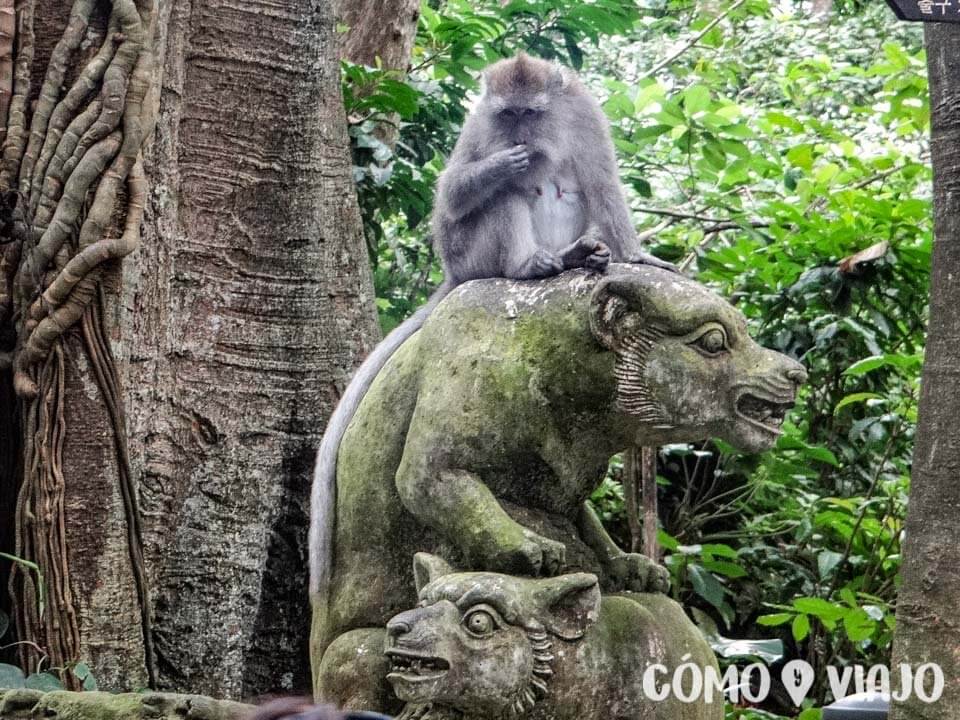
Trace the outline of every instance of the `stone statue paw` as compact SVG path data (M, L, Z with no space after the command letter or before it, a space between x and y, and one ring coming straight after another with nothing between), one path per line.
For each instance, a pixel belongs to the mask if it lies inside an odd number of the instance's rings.
M565 563L566 549L563 543L557 542L542 536L526 528L520 527L522 537L516 545L500 549L492 558L493 569L501 571L533 576L539 575L550 576L557 574Z
M638 553L625 553L610 560L606 566L608 582L612 591L647 592L654 592L667 593L670 587L670 578L669 571L646 556Z

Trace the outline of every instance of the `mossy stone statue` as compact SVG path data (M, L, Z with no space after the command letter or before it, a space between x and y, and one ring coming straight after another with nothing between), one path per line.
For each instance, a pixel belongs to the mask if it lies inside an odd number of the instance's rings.
M715 293L680 275L648 266L612 265L604 275L576 270L542 281L483 280L462 285L441 303L418 333L401 346L374 381L340 444L335 488L324 488L335 500L311 518L332 530L330 547L311 547L313 623L311 651L318 697L365 709L395 711L399 708L385 678L385 625L392 617L417 605L411 558L418 552L433 553L460 570L533 578L590 573L605 593L665 590L665 571L641 555L625 553L615 546L585 502L603 478L610 456L635 444L653 445L718 437L748 452L771 448L806 372L796 361L759 346L748 336L743 315ZM663 623L662 636L691 638L697 631L680 611L647 609ZM585 692L600 681L589 674L564 680ZM715 718L716 706L706 714L661 716L686 720Z

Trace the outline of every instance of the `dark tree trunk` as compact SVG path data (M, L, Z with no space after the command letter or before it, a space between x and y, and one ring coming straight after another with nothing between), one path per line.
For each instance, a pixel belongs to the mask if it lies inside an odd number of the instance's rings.
M161 0L157 5L152 105L157 111L156 135L146 138L142 154L149 189L139 248L119 265L109 263L87 312L56 346L62 349L62 438L63 513L69 581L79 632L77 659L91 663L102 689L142 688L147 679L140 592L130 548L142 542L155 668L158 686L238 699L273 691L308 691L306 563L307 508L313 456L325 423L350 372L378 336L372 287L354 191L339 85L338 50L331 3L319 0ZM7 418L11 376L3 367L16 325L0 316L0 551L12 551L7 533L23 471L15 463L22 412ZM39 83L70 11L60 0L36 0L34 83ZM121 431L119 435L91 354L113 354ZM93 26L102 36L111 3L98 0ZM83 58L73 60L65 86L70 86ZM128 508L139 504L134 532ZM124 497L124 477L135 497Z
M956 422L960 412L960 393L955 392L960 380L960 258L960 25L930 24L925 27L932 100L932 153L934 174L935 239L933 255L930 318L915 447L902 576L903 581L898 600L894 665L934 662L942 667L946 683L944 696L937 704L925 704L915 698L893 710L893 720L949 720L960 717L960 509L960 444Z

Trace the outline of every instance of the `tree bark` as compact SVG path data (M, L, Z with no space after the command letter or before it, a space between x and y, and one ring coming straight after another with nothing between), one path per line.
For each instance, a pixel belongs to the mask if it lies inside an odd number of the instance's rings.
M915 697L893 709L892 720L947 720L960 717L960 567L960 482L960 446L955 419L960 415L960 394L954 391L960 379L960 314L956 310L960 297L960 25L927 24L926 35L932 111L932 154L934 175L935 237L932 268L930 320L923 374L903 560L902 583L897 605L897 630L894 647L894 668L903 662L915 667L931 661L941 666L947 684L941 701L928 705Z
M371 281L353 183L339 84L338 50L331 4L320 0L161 0L157 6L153 107L157 110L157 130L142 151L149 187L140 248L119 267L110 263L88 312L63 338L63 508L70 583L80 636L78 658L91 664L101 689L133 689L146 685L148 653L141 628L141 599L129 549L131 524L121 478L130 475L150 598L157 686L232 698L309 689L306 536L311 462L325 423L351 370L378 337ZM59 0L37 1L35 73L41 76L70 11ZM113 353L120 395L121 444L90 354L93 347ZM22 472L6 453L0 460L0 520L7 520ZM22 418L0 416L0 452ZM101 1L93 25L102 35L111 4ZM0 401L9 394L10 376L0 356ZM9 320L0 331L0 353L11 349ZM11 551L4 524L0 524L0 550Z
M812 0L811 16L818 18L822 21L827 21L832 13L833 10L834 0Z
M377 66L378 59L384 69L407 71L415 38L420 4L419 0L337 0L337 21L347 29L341 34L340 45L341 57L355 64Z

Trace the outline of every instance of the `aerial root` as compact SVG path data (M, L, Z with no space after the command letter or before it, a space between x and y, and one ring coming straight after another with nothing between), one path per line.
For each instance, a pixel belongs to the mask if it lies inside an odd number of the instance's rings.
M13 92L14 54L14 46L16 30L15 0L0 0L0 144L6 137L6 126Z
M97 55L89 62L72 87L55 108L51 117L31 182L30 199L30 212L31 216L35 213L39 201L43 178L49 167L50 163L60 146L60 142L64 134L78 118L75 116L83 104L99 86L101 80L114 54L116 47L116 21L112 15L106 37ZM92 124L92 120L78 133L82 135ZM58 176L63 164L62 161L57 171ZM76 146L75 142L70 154Z
M19 566L11 578L22 639L33 642L20 647L24 667L36 668L40 646L54 666L67 667L79 658L79 634L71 590L63 510L62 443L66 428L63 412L65 367L64 334L77 326L113 428L133 578L139 598L149 685L155 686L149 595L140 534L140 515L127 453L120 382L103 323L103 277L112 265L138 248L148 190L140 149L153 127L157 90L153 78L157 8L154 0L113 0L109 26L99 46L74 79L68 78L99 0L74 0L67 26L51 54L33 111L30 106L34 41L34 0L0 0L0 121L6 113L6 131L0 163L0 243L0 269L0 323L13 323L17 345L0 350L0 369L13 369L14 389L23 402L22 481L16 508L16 554L39 564L51 595L45 612L40 609L37 583ZM122 231L112 231L118 200L126 207ZM68 672L65 682L76 684Z
M0 160L0 189L11 189L18 175L27 139L27 107L31 83L31 70L34 54L34 0L26 0L17 18L16 41L16 59L14 67L13 95L9 107L6 137L4 141L2 160Z

